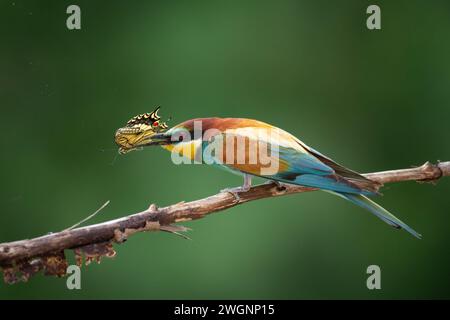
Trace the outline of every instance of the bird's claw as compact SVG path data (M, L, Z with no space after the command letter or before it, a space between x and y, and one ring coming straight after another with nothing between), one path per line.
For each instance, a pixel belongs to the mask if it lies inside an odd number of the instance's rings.
M239 193L244 193L249 191L250 189L250 187L242 186L238 187L232 188L226 188L221 190L220 192L225 192L229 193L234 196L237 202L239 202L241 199L239 195Z
M278 181L273 180L269 180L265 183L269 185L274 185L276 187L277 191L282 191L286 190L286 186L282 183Z

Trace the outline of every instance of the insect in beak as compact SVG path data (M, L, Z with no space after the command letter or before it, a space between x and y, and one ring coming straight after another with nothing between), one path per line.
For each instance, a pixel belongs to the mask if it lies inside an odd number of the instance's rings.
M130 119L124 127L118 129L115 134L115 141L119 148L119 154L124 154L144 146L151 145L162 144L164 135L161 132L165 131L168 127L166 123L160 121L160 118L157 113L159 109L159 107L151 113L141 114Z

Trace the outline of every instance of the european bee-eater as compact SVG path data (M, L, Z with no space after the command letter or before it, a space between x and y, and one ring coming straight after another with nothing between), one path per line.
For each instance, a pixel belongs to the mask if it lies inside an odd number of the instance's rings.
M280 183L292 184L320 189L339 196L369 211L391 226L400 229L402 228L418 238L422 236L385 209L366 196L377 195L380 184L366 178L360 174L341 165L307 145L294 136L283 130L257 120L238 118L201 118L189 120L179 124L167 130L167 125L161 122L156 109L154 112L137 116L128 121L127 125L116 132L116 142L120 146L119 153L125 153L140 147L158 145L172 152L172 159L179 161L178 157L199 163L206 163L221 167L244 176L243 186L226 190L238 197L239 193L248 191L251 186L251 177L256 176Z

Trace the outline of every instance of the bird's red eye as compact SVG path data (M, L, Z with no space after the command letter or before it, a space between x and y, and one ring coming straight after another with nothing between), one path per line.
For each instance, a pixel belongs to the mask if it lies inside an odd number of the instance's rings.
M157 127L159 124L158 120L157 122L156 120L153 124L153 127Z

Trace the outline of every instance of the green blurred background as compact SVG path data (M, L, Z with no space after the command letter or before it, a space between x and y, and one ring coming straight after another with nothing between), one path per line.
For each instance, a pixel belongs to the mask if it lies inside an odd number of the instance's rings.
M0 242L29 238L65 228L89 215L108 199L112 204L91 222L99 222L143 210L152 202L161 206L205 197L227 187L240 185L241 178L207 166L190 165L178 166L171 163L169 153L161 149L148 149L115 158L118 153L113 141L114 131L134 115L150 111L159 104L163 118L173 116L172 125L190 118L216 116L255 118L279 126L348 167L364 172L410 167L427 161L450 160L450 3L446 1L376 1L382 12L382 31L369 31L366 27L366 9L373 1L96 1L1 1L0 9L1 203ZM387 185L379 202L424 235L420 241L403 231L396 231L363 210L330 195L318 192L252 202L184 225L191 227L191 242L165 233L141 233L119 247L117 257L82 269L82 290L67 291L65 279L37 276L28 282L9 286L0 282L0 299L31 298L208 298L450 298L450 179L443 179L436 186L411 182ZM78 3L82 13L82 30L70 32L66 27L66 7ZM366 267L374 263L382 267L381 290L369 291L366 287Z

